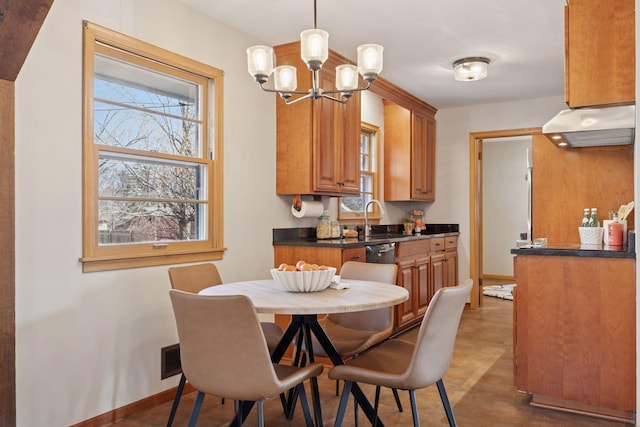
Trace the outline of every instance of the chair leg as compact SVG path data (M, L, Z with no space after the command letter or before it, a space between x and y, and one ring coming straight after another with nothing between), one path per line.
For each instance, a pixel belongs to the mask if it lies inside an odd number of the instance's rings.
M263 400L259 400L258 402L257 400L258 412L258 426L260 427L264 427L264 419L263 404Z
M397 407L399 412L403 412L403 408L401 403L397 389L393 388L392 389L392 390Z
M374 414L375 418L373 423L373 427L377 427L378 415L379 402L380 392L381 386L376 386L375 396L374 407Z
M314 425L313 419L311 413L305 389L303 383L301 383L296 387L298 391L298 395L300 399L303 412L306 424L307 427L313 427Z
M352 385L352 381L345 381L342 394L336 416L335 420L334 427L341 427L344 417Z
M191 415L188 423L188 427L195 427L202 405L205 394L204 392L198 391L196 398L193 405Z
M446 391L442 378L436 382L436 383L445 411L450 427L457 427L457 423L456 423L452 409Z
M182 373L176 392L167 424L167 427L171 427L183 392L186 381L186 376Z
M420 425L418 414L418 410L416 402L415 394L415 390L411 389L409 392L410 399L411 405L412 410L413 422L414 427L419 427Z

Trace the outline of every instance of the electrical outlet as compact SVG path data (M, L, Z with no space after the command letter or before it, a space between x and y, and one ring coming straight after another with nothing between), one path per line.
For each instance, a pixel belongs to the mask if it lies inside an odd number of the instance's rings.
M161 348L161 379L163 379L182 373L180 355L180 348L178 343L173 345Z

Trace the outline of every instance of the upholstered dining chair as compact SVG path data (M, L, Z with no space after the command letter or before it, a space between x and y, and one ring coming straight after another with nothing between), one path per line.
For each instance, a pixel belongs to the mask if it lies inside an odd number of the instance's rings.
M168 272L172 288L196 294L207 287L218 285L223 283L217 267L212 263L203 263L201 264L189 265L169 268ZM261 322L261 326L265 335L270 352L274 350L283 332L278 324L270 322ZM168 421L167 427L171 427L186 383L186 376L182 372Z
M336 366L330 370L328 375L330 379L346 381L336 415L335 427L341 426L353 382L376 385L374 410L377 414L381 386L409 391L414 426L420 426L414 390L427 387L436 383L450 427L457 426L442 378L449 368L459 324L465 304L468 300L473 282L469 279L459 286L442 288L438 290L430 302L419 329L416 342L412 343L398 338L388 340L357 358L349 360L343 365Z
M343 359L356 357L361 353L389 338L393 330L394 318L394 311L392 306L383 308L356 312L329 314L319 322L340 355ZM396 284L397 272L397 264L389 264L366 263L353 261L347 261L342 266L340 272L340 280L348 283L349 279L374 281L392 284ZM313 344L314 355L326 356L326 354L315 338ZM396 390L393 391L399 411L403 410ZM339 394L338 382L336 382L336 395Z
M300 399L307 427L314 425L305 391L304 382L323 373L323 364L313 363L300 367L272 363L269 349L256 312L251 300L244 295L206 296L175 290L169 290L175 317L181 348L182 369L197 392L189 422L190 427L196 424L205 394L224 396L239 402L256 402L258 407L258 425L264 427L263 400L280 395L289 389L296 388L296 399ZM240 426L244 420L243 410L237 410L234 418Z

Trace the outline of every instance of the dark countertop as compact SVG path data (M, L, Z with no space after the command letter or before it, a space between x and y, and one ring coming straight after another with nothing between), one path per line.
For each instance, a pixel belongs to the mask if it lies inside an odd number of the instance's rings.
M347 248L358 247L373 244L379 244L395 242L403 242L427 239L437 237L444 237L445 235L458 234L458 224L427 224L421 234L415 235L406 235L402 233L403 225L376 225L372 226L371 235L365 238L360 230L361 234L357 237L345 237L338 239L316 239L315 228L301 228L273 229L273 246L306 246Z
M562 256L587 257L612 258L630 258L635 259L636 255L634 251L629 251L627 246L619 247L611 247L603 245L583 245L576 243L574 244L559 244L549 245L545 247L523 247L511 249L511 254L520 255Z

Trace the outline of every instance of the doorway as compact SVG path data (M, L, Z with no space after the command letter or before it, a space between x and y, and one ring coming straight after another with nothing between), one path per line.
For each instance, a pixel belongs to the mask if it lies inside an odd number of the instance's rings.
M488 140L495 141L503 139L507 140L512 139L516 140L522 137L530 137L541 132L541 128L525 128L519 129L470 133L470 274L474 284L470 304L472 308L481 306L483 302L482 287L485 278L484 263L486 245L484 241L485 229L485 216L488 215L487 207L483 207L484 194L483 187L483 170L484 166L483 159L483 142ZM524 176L526 165L525 159L523 156L523 175ZM513 248L518 237L516 234L513 238ZM491 212L491 216L496 215Z

